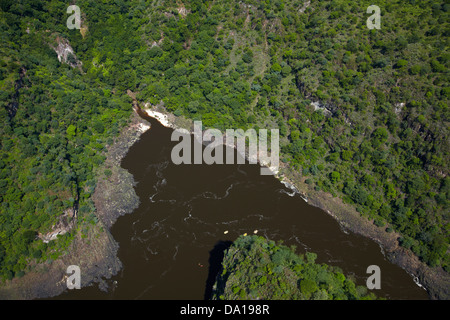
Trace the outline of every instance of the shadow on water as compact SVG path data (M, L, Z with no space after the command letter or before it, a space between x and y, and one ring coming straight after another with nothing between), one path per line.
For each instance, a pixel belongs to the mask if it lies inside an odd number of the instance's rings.
M208 277L206 283L204 299L207 300L211 299L213 287L216 280L217 275L222 271L222 263L224 256L225 252L231 245L233 241L219 241L210 252Z

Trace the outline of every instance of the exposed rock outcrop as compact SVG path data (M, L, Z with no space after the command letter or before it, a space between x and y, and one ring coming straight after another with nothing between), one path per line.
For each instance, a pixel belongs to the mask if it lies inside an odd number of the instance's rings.
M22 66L19 72L19 79L15 82L14 87L15 85L15 90L11 101L8 105L8 114L10 119L12 119L15 115L18 109L19 103L19 99L20 89L22 88L23 84L23 79L26 75L26 69Z
M73 48L70 45L69 41L57 35L56 40L56 46L52 45L49 46L57 53L58 59L61 63L63 63L67 64L73 68L77 68L83 73L82 67L82 63L77 57L74 52Z
M56 239L58 235L62 235L67 233L71 231L76 224L76 211L73 209L68 209L64 211L64 214L59 217L57 223L53 226L51 231L45 234L39 234L38 237L43 240L44 243L47 243Z

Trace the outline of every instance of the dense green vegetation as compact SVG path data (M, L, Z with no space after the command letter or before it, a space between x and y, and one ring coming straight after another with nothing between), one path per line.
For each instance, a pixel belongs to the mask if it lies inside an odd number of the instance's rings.
M248 299L279 300L288 300L292 299L301 300L369 300L377 298L373 293L368 293L365 286L356 286L354 281L344 275L339 268L316 263L317 254L308 252L303 256L295 253L295 247L290 248L259 236L240 236L225 253L221 273L217 278L212 298L223 300Z
M138 92L137 99L155 104L162 102L171 113L201 120L205 126L220 128L280 128L283 160L302 173L316 189L331 193L354 205L362 215L401 234L401 244L410 249L429 265L449 268L448 241L450 180L448 176L449 159L448 128L449 83L448 22L450 2L437 0L377 1L381 11L381 30L368 30L366 8L373 3L363 0L348 1L338 0L310 1L281 0L251 1L170 1L108 1L82 0L75 2L81 8L83 32L66 28L67 4L59 1L1 0L0 5L0 116L1 120L0 189L0 277L7 278L22 274L30 263L56 257L71 239L72 233L45 245L35 234L47 232L66 209L78 207L80 229L95 223L95 209L90 198L95 186L94 169L102 164L104 147L126 122L131 111L130 99L125 93L127 89ZM67 39L74 50L68 61L82 61L81 70L59 62L55 50L58 38ZM328 109L314 110L312 102L319 102Z

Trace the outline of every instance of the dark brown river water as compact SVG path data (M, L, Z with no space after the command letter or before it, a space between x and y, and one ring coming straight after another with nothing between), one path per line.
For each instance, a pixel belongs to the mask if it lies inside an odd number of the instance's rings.
M58 297L64 299L204 299L210 291L210 285L220 261L223 248L241 234L251 234L258 229L258 234L277 241L282 239L286 245L296 245L298 253L313 252L318 254L317 262L340 267L346 275L353 275L358 285L365 285L367 277L366 270L369 265L378 265L381 270L381 290L373 290L377 295L389 299L429 299L426 291L415 284L412 277L399 267L390 263L383 255L379 245L369 239L344 231L334 219L322 210L307 204L300 196L271 176L261 176L259 165L173 165L170 156L172 148L178 142L171 142L172 129L163 127L157 120L150 119L152 127L130 149L121 166L132 173L137 183L136 192L142 204L132 213L119 218L111 230L113 236L120 243L119 257L124 267L120 273L107 282L110 286L108 292L101 291L95 286L67 292Z

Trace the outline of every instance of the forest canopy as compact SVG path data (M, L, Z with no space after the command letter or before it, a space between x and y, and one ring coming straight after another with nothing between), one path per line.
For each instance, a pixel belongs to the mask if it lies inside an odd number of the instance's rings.
M448 125L449 113L449 2L440 0L378 1L381 12L381 28L371 30L366 27L368 0L349 1L337 0L311 1L274 0L216 1L109 1L81 0L76 2L82 13L81 30L67 28L67 4L59 1L1 0L0 5L0 110L1 116L0 191L0 277L7 279L22 275L32 263L56 258L70 242L73 232L47 244L41 239L66 211L77 209L79 231L96 223L94 206L91 197L96 185L95 169L103 164L105 148L126 124L132 109L126 90L136 92L138 101L164 105L170 113L202 121L206 126L220 129L279 128L282 139L282 161L301 174L312 188L330 193L355 207L363 216L389 232L396 231L401 235L400 243L429 265L449 270L449 194L450 190ZM54 48L70 45L74 52L61 64Z

